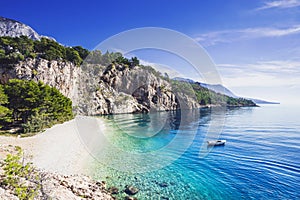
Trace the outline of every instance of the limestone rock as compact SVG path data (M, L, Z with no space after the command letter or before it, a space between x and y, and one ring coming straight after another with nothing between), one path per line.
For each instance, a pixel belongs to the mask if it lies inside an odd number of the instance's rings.
M40 40L42 37L47 38L52 40L56 40L53 38L48 36L44 36L40 35L33 29L29 26L27 25L12 19L5 18L0 16L0 36L18 37L22 36L26 36L31 39L34 40Z
M14 65L0 64L0 83L2 84L7 83L9 79L13 79L15 78L24 80L28 80L41 81L44 83L56 88L64 95L72 99L76 98L75 97L76 92L76 83L80 69L80 68L76 66L71 62L59 61L54 60L50 61L43 59L33 59L29 58Z
M0 36L8 36L13 37L26 36L30 38L31 39L37 40L40 39L40 36L30 27L24 24L17 21L1 17L0 18Z
M139 66L131 68L117 64L113 64L101 70L99 74L95 74L92 66L87 67L81 74L79 90L79 106L80 112L89 115L109 114L150 112L155 111L164 111L175 110L181 108L189 109L199 107L197 101L184 92L177 93L173 90L171 82L162 78L152 71Z
M129 195L134 195L138 193L139 189L133 186L128 186L126 187L124 192Z
M112 194L118 194L119 193L119 189L115 187L111 187L107 190Z
M127 196L123 199L128 200L137 200L137 198L129 196Z
M176 91L171 82L163 78L152 71L139 66L131 68L116 64L112 64L107 67L91 64L84 64L79 67L70 62L59 60L54 60L50 61L40 58L32 59L28 58L15 64L0 64L0 83L7 83L9 79L18 79L40 81L58 89L63 94L71 99L76 110L77 114L86 115L120 114L123 113L145 113L159 111L166 111L179 109L189 109L199 107L197 100L184 91Z

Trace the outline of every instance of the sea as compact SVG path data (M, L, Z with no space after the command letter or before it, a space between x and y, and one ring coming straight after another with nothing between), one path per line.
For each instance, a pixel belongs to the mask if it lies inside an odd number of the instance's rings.
M105 181L107 188L114 187L118 188L118 193L114 195L118 199L123 199L127 195L124 191L126 187L131 186L136 187L139 191L133 196L139 199L199 200L244 199L300 199L300 107L280 105L260 105L260 107L216 108L204 108L186 111L159 112L146 114L124 114L98 117L106 124L107 130L97 132L97 128L94 129L96 134L102 136L89 138L93 141L85 142L94 158L90 165L90 174L97 180ZM212 147L207 145L207 140L219 140L217 139L227 140L225 145Z

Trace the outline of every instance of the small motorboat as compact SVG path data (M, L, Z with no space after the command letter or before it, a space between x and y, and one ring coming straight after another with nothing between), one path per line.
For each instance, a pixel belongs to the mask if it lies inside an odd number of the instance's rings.
M209 147L210 146L218 146L225 145L226 141L227 140L214 140L210 141L207 141Z

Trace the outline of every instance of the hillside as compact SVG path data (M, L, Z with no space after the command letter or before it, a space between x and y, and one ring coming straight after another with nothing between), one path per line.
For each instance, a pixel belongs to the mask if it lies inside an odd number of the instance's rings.
M277 102L272 102L264 100L252 98L240 97L235 94L230 90L224 86L220 84L210 84L199 82L197 82L193 80L185 78L177 77L175 77L174 80L181 81L181 82L185 82L193 84L197 84L201 86L217 93L218 93L234 98L240 98L250 100L254 102L256 104L281 104Z
M236 99L213 91L194 83L184 83L181 81L171 80L163 76L151 67L140 65L137 58L126 59L121 53L111 53L107 52L103 54L99 51L90 52L82 47L65 47L54 41L46 38L40 40L34 41L24 36L18 38L4 37L0 37L0 83L5 84L11 79L16 79L39 81L56 88L67 97L71 98L79 113L92 115L99 114L133 113L138 112L144 112L179 109L190 109L212 104L222 106L251 106L255 105L253 102L242 99Z
M55 41L44 37L35 37L35 31L30 35L32 28L15 21L1 18L1 26L9 27L7 24L17 23L18 30L18 34L8 34L10 31L1 32L2 35L10 35L0 37L0 82L3 86L3 96L8 95L8 101L0 101L0 106L13 110L13 113L6 110L1 111L1 117L5 119L4 127L11 123L16 125L15 120L21 125L21 131L25 130L23 125L31 121L32 116L20 111L23 105L18 108L12 107L10 94L7 94L7 85L16 79L27 81L32 81L39 84L44 84L57 89L63 95L71 99L74 113L86 115L93 115L149 112L199 108L205 106L257 106L252 101L241 98L234 98L212 90L209 88L193 82L188 83L180 80L171 80L149 66L144 66L140 64L138 58L134 57L130 59L126 58L120 53L107 52L103 54L100 50L90 51L79 46L71 47L63 46ZM46 109L49 110L44 103L36 104L40 107L33 107L37 105L31 103L25 107L29 110L34 109L34 116L43 116ZM33 83L27 82L22 82L17 84L18 89L22 89L24 85L28 84L37 88ZM16 117L16 113L28 115L25 121L21 116ZM30 94L29 96L38 92L33 89ZM22 94L26 98L26 90ZM69 108L65 108L68 116ZM7 119L15 119L9 123ZM65 120L58 120L59 123ZM65 117L64 119L68 119L71 117ZM21 99L20 102L26 102ZM37 97L29 97L34 99Z

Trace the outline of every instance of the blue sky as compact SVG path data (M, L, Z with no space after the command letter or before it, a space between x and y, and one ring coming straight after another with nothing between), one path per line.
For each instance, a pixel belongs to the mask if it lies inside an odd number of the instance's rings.
M9 18L15 19L33 27L39 34L52 36L61 43L67 45L80 45L91 50L99 43L105 39L120 32L139 27L160 27L172 29L183 33L193 38L205 48L216 64L222 78L223 84L239 95L259 98L287 103L298 103L300 94L300 0L219 0L201 1L197 0L183 1L175 0L169 1L165 0L139 1L135 0L125 1L38 1L34 0L24 1L7 0L1 2L0 15ZM165 62L167 55L158 56L153 53L141 53L142 58L150 63L174 64ZM197 79L191 72L187 76Z

